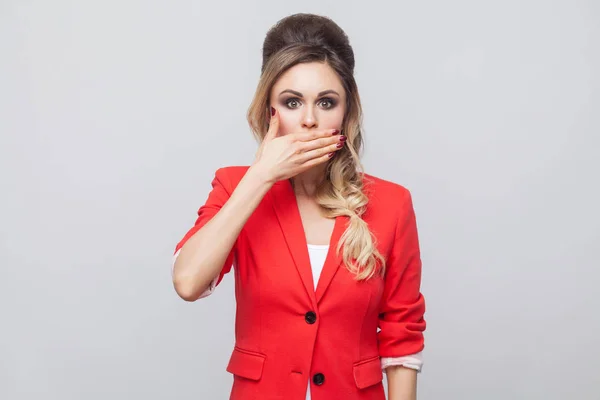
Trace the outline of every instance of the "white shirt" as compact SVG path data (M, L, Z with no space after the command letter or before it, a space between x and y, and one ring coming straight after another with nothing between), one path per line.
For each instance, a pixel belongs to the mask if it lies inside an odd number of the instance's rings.
M308 249L313 278L313 282L316 290L317 283L323 267L329 247L329 245L322 245L308 244ZM397 365L402 365L408 368L414 369L420 372L423 364L422 357L422 352L418 352L418 353L406 356L398 357L381 357L381 367L385 370L388 366ZM201 294L199 298L203 298L208 296L214 292L219 275L217 275L208 288ZM307 382L307 387L306 400L311 400L310 391L310 375ZM179 254L179 250L173 257L172 268L171 272L173 272L173 268L177 257Z

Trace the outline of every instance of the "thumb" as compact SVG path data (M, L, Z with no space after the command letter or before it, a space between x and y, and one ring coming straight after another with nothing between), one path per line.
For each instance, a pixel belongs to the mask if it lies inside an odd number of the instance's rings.
M271 140L278 136L279 124L279 114L275 108L271 107L270 106L271 113L271 117L269 123L269 127L266 135L265 136L264 140Z

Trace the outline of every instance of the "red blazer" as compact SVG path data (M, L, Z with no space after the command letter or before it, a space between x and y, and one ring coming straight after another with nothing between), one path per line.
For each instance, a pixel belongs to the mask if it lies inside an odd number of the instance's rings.
M226 370L234 376L229 400L305 400L308 379L310 380L312 400L385 400L380 357L398 357L416 353L424 349L425 301L420 291L421 263L416 221L410 192L401 185L365 174L365 189L370 201L363 216L377 240L377 247L387 261L386 277L377 276L366 282L356 282L334 252L350 218L343 216L336 217L329 250L315 291L305 235L293 188L287 179L275 183L245 224L221 270L217 286L234 264L236 308L235 344ZM199 208L196 223L176 246L176 253L189 238L218 212L248 169L248 165L218 168L212 183L212 189L205 204Z

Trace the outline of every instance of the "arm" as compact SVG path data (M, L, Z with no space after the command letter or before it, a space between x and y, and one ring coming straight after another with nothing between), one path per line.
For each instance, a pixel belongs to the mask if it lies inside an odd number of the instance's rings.
M405 189L398 196L401 203L393 246L387 261L384 290L380 312L379 324L380 330L378 334L379 350L382 362L396 358L398 360L403 359L402 363L393 363L385 368L388 379L388 392L390 400L416 400L416 388L417 374L420 369L420 358L410 361L424 349L424 341L423 332L427 326L424 319L425 301L420 291L421 275L421 262L416 220L410 192ZM419 368L410 368L414 364Z
M400 357L381 357L382 368L386 372L388 383L388 398L391 400L401 399L399 400L416 400L416 394L417 374L420 373L423 363L422 356L422 352Z
M417 371L413 369L399 365L397 366L391 366L386 368L386 372L388 383L388 400L416 400L417 375Z
M176 291L180 297L187 301L195 301L208 290L213 280L217 279L217 284L224 274L230 270L234 257L234 245L241 230L264 196L273 184L261 171L251 166L232 193L228 187L226 175L222 169L218 169L212 182L213 189L210 193L206 202L198 211L198 218L194 226L176 246L177 257L173 266L172 275L173 283Z
M210 283L208 287L199 295L198 299L207 297L213 293L218 283L221 279L224 271L222 271L221 274L216 275ZM171 265L171 275L173 278L173 272L176 261L181 249L178 249L174 255ZM224 265L223 268L225 270L230 270L233 265L231 266Z

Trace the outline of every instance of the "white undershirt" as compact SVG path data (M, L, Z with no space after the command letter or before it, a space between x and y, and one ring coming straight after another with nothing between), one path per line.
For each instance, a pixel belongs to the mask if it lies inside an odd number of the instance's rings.
M317 284L319 278L329 249L329 245L322 245L308 244L308 249L311 266L313 278L314 285L315 291Z

